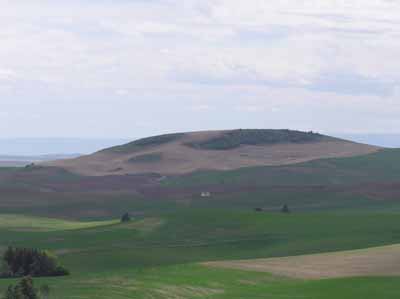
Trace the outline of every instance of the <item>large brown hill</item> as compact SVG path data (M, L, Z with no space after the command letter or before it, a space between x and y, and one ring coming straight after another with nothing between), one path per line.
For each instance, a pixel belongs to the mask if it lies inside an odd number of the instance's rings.
M142 139L123 145L103 150L90 155L84 156L74 159L54 161L46 165L61 167L73 172L85 175L93 175L97 176L148 173L155 173L167 175L188 173L199 170L230 170L245 167L275 165L285 165L325 158L340 157L347 157L367 154L378 151L378 147L353 142L335 138L311 132L306 132L287 130L241 130L209 131L161 135Z

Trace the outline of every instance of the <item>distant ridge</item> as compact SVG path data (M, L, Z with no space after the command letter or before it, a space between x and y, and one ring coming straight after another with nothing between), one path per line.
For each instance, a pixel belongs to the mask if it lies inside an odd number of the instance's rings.
M70 159L78 157L82 155L77 153L75 154L51 154L47 155L27 156L6 155L0 155L0 161L29 161L33 162L46 161L56 160L65 159Z
M285 165L308 161L322 158L355 156L367 154L378 151L379 147L361 144L328 136L313 132L306 132L284 129L280 130L266 129L240 129L236 130L193 132L189 133L177 133L154 136L137 140L126 144L105 149L90 155L72 159L52 162L47 165L62 167L73 172L85 175L113 175L146 173L171 174L182 174L204 169L217 170L230 170L244 167L270 165Z
M58 160L65 159L71 159L76 158L80 156L80 154L54 154L50 155L46 155L30 156L6 155L0 155L0 167L22 167L32 163L38 163L48 161Z

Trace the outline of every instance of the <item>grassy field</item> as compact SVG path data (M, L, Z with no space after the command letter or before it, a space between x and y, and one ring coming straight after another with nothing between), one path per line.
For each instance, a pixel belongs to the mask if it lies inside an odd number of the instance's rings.
M184 176L172 177L162 183L167 186L186 186L224 184L247 184L267 186L274 185L292 185L296 186L313 185L346 185L358 183L373 182L385 182L396 181L400 179L400 163L398 163L400 155L400 149L386 149L375 153L356 157L323 159L314 161L285 166L275 166L251 167L228 171L200 171Z
M27 209L32 215L90 221L95 220L107 220L120 217L122 213L128 211L135 215L156 216L167 211L174 211L178 209L197 209L208 208L228 210L252 210L258 206L268 211L277 211L285 202L296 212L350 211L369 211L373 212L400 211L400 183L400 158L400 150L394 149L359 157L335 159L327 159L287 166L247 168L231 171L206 171L183 176L169 177L160 180L156 177L142 178L123 176L112 176L99 178L74 175L62 170L53 168L13 169L0 169L0 212L8 214L26 214ZM201 191L211 191L211 198L200 198Z
M56 293L58 298L241 298L271 298L297 296L305 298L336 298L333 294L345 298L357 298L364 295L372 299L376 288L391 288L386 298L394 298L400 294L394 287L400 280L396 278L384 279L380 278L344 279L312 282L274 277L266 273L257 273L208 268L194 263L207 261L274 257L363 248L396 243L400 243L400 214L394 213L302 213L287 215L272 213L240 212L201 209L197 210L179 210L154 217L138 218L128 224L103 223L79 223L59 220L20 216L7 221L9 214L0 218L0 247L11 245L50 249L58 254L62 263L71 270L72 276L50 279L42 278L37 280L37 284L48 283ZM27 231L22 224L17 231L10 223L23 223L27 218L35 222L38 230ZM0 288L8 284L10 280L0 280ZM52 230L53 223L58 227Z
M119 220L99 221L84 222L63 220L62 219L39 217L19 215L7 214L0 214L0 228L12 231L26 231L30 232L37 231L58 231L75 230L109 225L119 223Z
M183 211L162 215L158 218L145 218L136 220L128 224L113 224L105 225L101 222L95 227L83 229L48 231L16 231L7 227L0 227L0 245L30 246L62 252L62 258L77 267L89 270L92 266L101 269L97 259L102 261L102 265L109 263L108 267L152 266L212 260L296 255L310 253L362 248L396 243L400 243L399 214L332 214L324 213L283 215L270 213L240 212L227 212L208 210ZM113 255L118 256L118 260L113 263ZM91 256L90 260L85 258Z
M276 298L335 299L339 298L352 299L358 298L373 299L377 298L394 299L400 297L400 290L398 286L400 278L394 277L370 278L351 278L314 281L292 280L275 277L268 274L234 270L214 269L192 264L158 267L116 273L112 272L88 275L77 275L61 279L37 279L36 284L49 284L53 289L53 298L75 298L88 299L97 298L101 299L106 298L121 299L126 298L153 299L175 299L179 298L196 299L211 298L215 299Z

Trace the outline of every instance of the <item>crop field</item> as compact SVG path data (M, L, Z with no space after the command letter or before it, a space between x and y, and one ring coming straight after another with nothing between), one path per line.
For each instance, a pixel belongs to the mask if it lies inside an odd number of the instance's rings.
M238 269L261 272L269 272L281 276L296 278L313 279L363 276L400 276L400 245L391 245L379 247L348 251L307 255L276 258L209 262L203 264L208 266L225 268L230 269Z
M178 186L187 186L221 184L228 184L232 183L239 184L249 184L267 186L272 186L276 185L283 186L326 185L342 185L357 184L375 182L388 182L400 180L400 164L392 161L397 161L400 155L400 149L386 149L375 153L355 157L323 159L308 162L285 166L251 167L228 171L200 171L183 176L172 177L164 182L165 185Z
M275 213L265 213L213 210L200 209L160 213L158 217L138 217L129 223L121 224L113 220L109 222L91 222L85 223L36 217L4 215L0 217L0 246L23 246L48 249L56 253L71 272L69 277L35 279L37 284L48 283L53 290L55 298L241 298L277 298L297 295L306 298L313 298L324 288L327 293L317 298L335 298L334 294L348 299L350 295L371 298L378 293L372 290L377 287L387 290L388 296L383 298L396 298L400 292L395 286L400 280L396 277L385 279L375 277L367 278L352 278L316 281L308 281L285 278L271 274L205 267L200 262L276 257L356 249L400 243L400 213L301 213L286 215ZM32 223L37 229L25 230L26 222ZM13 280L0 280L0 288L5 286ZM354 287L358 283L364 287Z
M180 298L197 299L209 298L216 299L271 298L282 298L333 299L342 298L349 299L360 298L373 299L377 298L394 299L399 297L400 293L398 286L400 278L394 277L380 277L335 279L311 281L298 280L275 277L269 274L243 271L238 270L214 269L194 264L169 266L140 269L123 272L105 272L89 275L73 275L67 278L37 279L36 284L48 283L54 291L52 293L54 298L78 298L82 299L101 298L108 298L123 299L128 298L153 299L175 299Z
M118 220L100 221L83 222L75 221L71 221L59 219L52 218L38 217L18 215L8 214L0 214L0 229L4 229L12 231L26 231L30 232L35 231L58 231L75 230L94 227L103 226L114 224L119 222Z
M358 157L335 159L327 159L287 166L247 168L231 171L206 171L183 176L162 177L149 174L145 175L90 177L75 175L56 168L10 169L0 169L0 212L6 214L26 214L27 209L30 215L46 217L88 221L107 220L118 218L127 211L136 216L156 217L161 213L195 209L209 209L249 211L259 207L268 212L277 212L286 202L294 212L349 212L400 212L400 163L393 163L400 155L399 150L385 150L374 154ZM200 193L206 191L211 193L211 198L201 198Z

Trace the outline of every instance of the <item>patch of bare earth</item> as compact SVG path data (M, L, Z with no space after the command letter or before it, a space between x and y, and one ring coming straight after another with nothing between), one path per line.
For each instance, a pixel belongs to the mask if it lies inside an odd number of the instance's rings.
M203 263L203 265L224 268L245 270L261 272L266 272L285 277L305 279L316 279L346 277L365 276L395 276L400 275L400 245L393 245L360 250L338 252L332 253L308 255L279 258L245 260L231 261L211 262Z
M322 158L347 157L369 154L378 151L378 147L339 140L331 140L302 144L286 144L246 146L228 150L209 150L197 149L189 147L185 143L205 140L217 136L222 132L206 132L188 133L184 137L172 142L130 153L116 153L104 151L70 160L63 160L52 162L48 165L61 167L79 174L95 176L149 173L156 173L168 175L189 173L199 170L231 170L245 167L286 165L309 161ZM156 161L135 161L135 157L157 154L163 158Z

